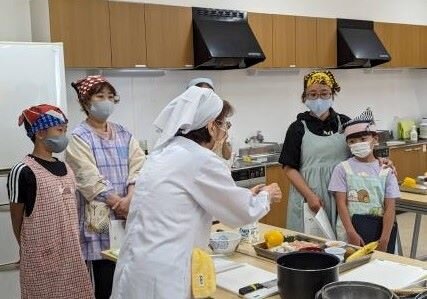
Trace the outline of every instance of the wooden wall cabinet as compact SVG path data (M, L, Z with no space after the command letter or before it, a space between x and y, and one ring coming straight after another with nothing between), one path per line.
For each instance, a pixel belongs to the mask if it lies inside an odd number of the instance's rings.
M253 13L249 12L248 15L248 21L251 28L266 57L265 61L254 66L257 68L271 68L273 65L273 16L270 14Z
M260 220L260 222L271 225L279 227L286 227L287 211L288 202L288 198L290 183L283 170L281 165L273 165L267 167L266 174L266 178L267 184L277 183L281 189L282 193L282 199L280 202L271 204L271 208L269 213Z
M396 168L398 176L398 180L402 182L405 177L410 177L415 178L420 175L423 175L427 170L427 153L426 144L419 144L415 145L401 147L391 148L389 157L393 162Z
M192 17L192 9L189 7L183 7L149 4L145 4L145 11L146 32L147 52L147 66L154 68L178 68L191 67L194 65L193 52Z
M66 67L111 67L111 52L108 2L101 0L49 0L50 32L52 42L64 42L64 54Z
M103 67L134 67L138 65L154 68L190 68L194 66L193 51L192 20L192 8L151 4L119 2L103 0L30 0L31 24L33 41L46 42L64 42L65 67L80 67L84 68ZM261 68L282 68L297 67L301 68L336 67L337 53L337 24L336 19L264 14L260 13L248 13L248 21L266 56L266 61L255 66ZM374 22L374 29L393 59L379 67L427 67L427 26Z
M109 2L109 7L111 43L111 63L112 67L129 67L142 66L147 65L145 32L145 5L142 3L137 3L115 2Z
M273 15L273 67L283 68L294 67L302 68L315 67L336 67L337 56L336 19L306 17L279 15Z

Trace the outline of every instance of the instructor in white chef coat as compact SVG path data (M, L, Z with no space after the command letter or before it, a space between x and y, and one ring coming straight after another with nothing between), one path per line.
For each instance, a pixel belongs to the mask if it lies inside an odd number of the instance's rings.
M136 184L136 188L128 216L125 238L119 256L114 278L112 299L184 299L191 298L191 254L194 247L204 248L208 246L212 217L214 216L225 224L234 227L255 222L269 212L271 200L281 199L281 192L276 183L266 186L258 186L250 190L236 186L228 169L216 154L211 151L216 140L223 138L231 124L226 119L232 114L232 108L228 102L220 99L212 90L193 86L169 103L162 111L154 123L161 134L153 151L145 163Z

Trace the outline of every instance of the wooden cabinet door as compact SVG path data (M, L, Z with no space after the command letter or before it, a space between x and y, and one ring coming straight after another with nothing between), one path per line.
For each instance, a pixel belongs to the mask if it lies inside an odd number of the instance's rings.
M266 57L265 61L254 66L260 68L271 68L273 65L273 16L269 14L253 13L249 12L248 15L248 21L251 28Z
M283 170L281 165L275 165L271 166L268 166L266 172L266 178L267 184L277 183L281 189L282 193L282 199L280 202L271 204L271 208L269 213L260 220L260 222L271 225L279 227L285 227L286 225L287 214L288 198L290 183Z
M337 67L337 23L336 19L324 18L317 18L317 38L316 36L317 44L317 67Z
M134 67L137 65L146 65L146 53L145 30L145 11L144 4L140 3L112 2L109 2L110 24L111 35L112 67Z
M427 26L419 26L420 47L420 61L421 67L427 67Z
M374 29L388 52L390 53L392 62L382 65L388 67L416 67L421 65L420 56L420 43L419 26L403 24L385 23L380 23L376 22L374 25Z
M147 52L147 66L155 68L182 68L194 65L193 54L192 14L192 9L188 7L169 6L152 4L145 4L145 11L146 32Z
M273 15L273 67L283 67L281 68L296 67L296 49L295 45L296 37L295 39L296 29L295 31L296 20L295 16L279 15Z
M386 49L389 53L391 57L391 61L387 63L381 65L381 67L391 67L395 60L395 54L393 48L392 50L393 30L393 24L379 22L375 22L374 25L374 30L377 35Z
M52 42L64 42L64 47L65 65L68 67L111 67L111 53L110 36L109 15L108 2L101 0L49 0L50 28Z
M318 66L317 55L317 19L313 17L300 17L296 16L296 37L295 41L296 59L296 66L300 68L314 67Z
M420 175L422 175L427 171L426 166L426 145L416 145L412 146L398 148L394 148L390 149L390 158L395 165L398 175L398 180L401 181L406 177L410 177L415 178Z

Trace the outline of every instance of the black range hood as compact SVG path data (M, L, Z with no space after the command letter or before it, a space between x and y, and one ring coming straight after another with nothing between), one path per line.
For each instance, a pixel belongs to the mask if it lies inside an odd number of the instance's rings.
M194 61L196 69L231 69L246 68L265 60L265 56L252 31L247 21L247 13L242 11L202 8L194 7L192 11L193 15L193 35Z
M337 19L337 64L338 68L352 68L373 67L390 61L391 57L374 31L374 25L372 21L355 20L345 19Z

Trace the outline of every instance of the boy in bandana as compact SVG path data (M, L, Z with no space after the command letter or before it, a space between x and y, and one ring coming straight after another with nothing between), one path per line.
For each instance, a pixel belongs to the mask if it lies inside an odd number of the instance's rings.
M53 157L52 154L64 151L68 143L66 132L68 119L58 107L43 104L25 109L19 118L19 126L24 125L28 136L34 144L33 152L25 157L23 161L14 166L9 174L7 185L10 202L12 223L15 236L20 246L20 274L21 298L65 298L70 299L93 298L93 293L89 276L80 248L74 175L70 168L63 162Z

